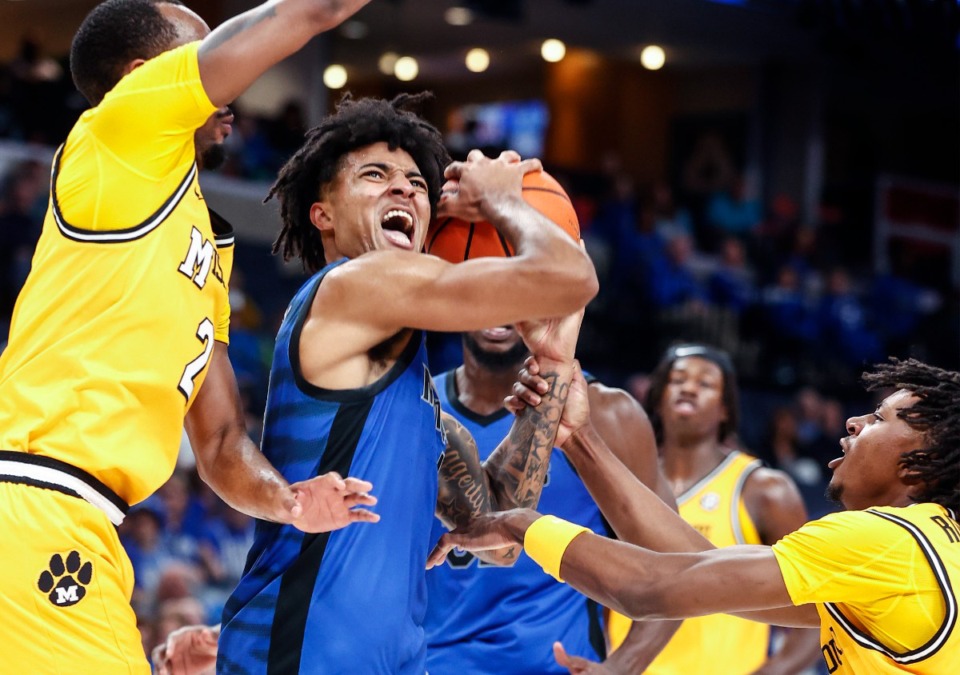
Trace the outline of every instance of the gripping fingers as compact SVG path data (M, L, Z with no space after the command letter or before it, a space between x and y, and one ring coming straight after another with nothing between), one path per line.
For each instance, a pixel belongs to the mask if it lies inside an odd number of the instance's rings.
M521 158L520 154L513 150L505 150L500 153L499 158L501 160L513 163L517 162L521 162Z
M535 407L539 405L541 401L541 397L521 382L515 382L512 389L513 393L513 396L529 406Z
M520 161L520 167L523 173L539 172L543 170L543 166L541 160L534 158L530 158L525 160Z

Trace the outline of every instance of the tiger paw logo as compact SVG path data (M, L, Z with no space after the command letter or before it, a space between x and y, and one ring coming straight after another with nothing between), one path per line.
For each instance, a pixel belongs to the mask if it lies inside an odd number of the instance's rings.
M92 565L89 561L82 563L80 555L77 551L70 551L65 560L59 553L52 556L49 563L49 568L42 572L38 580L38 586L41 591L48 594L48 598L56 607L67 607L75 605L86 596L86 587L92 579Z

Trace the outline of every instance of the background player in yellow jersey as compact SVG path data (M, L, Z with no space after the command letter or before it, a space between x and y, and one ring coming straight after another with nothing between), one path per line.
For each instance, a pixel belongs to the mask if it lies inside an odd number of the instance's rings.
M739 425L739 393L732 361L726 352L701 344L681 344L669 348L652 374L646 405L657 438L663 472L677 500L680 516L718 548L740 544L772 544L807 521L806 511L796 485L785 473L762 467L760 461L736 449L736 435ZM816 631L790 629L776 652L768 658L770 635L767 625L727 615L714 615L687 620L644 672L659 675L679 675L709 672L722 662L724 675L744 675L750 673L796 673L816 662L820 653ZM619 647L630 622L625 616L613 613L607 626L612 648L629 649L630 645Z
M128 507L150 495L172 473L184 422L190 436L201 475L232 506L249 514L314 532L377 519L373 513L350 508L373 503L367 483L330 474L290 486L246 436L235 378L226 353L231 235L208 212L197 182L195 134L202 147L220 141L230 131L225 106L267 69L366 4L367 0L277 0L238 16L213 33L197 15L179 3L144 0L110 0L97 6L82 23L71 48L71 68L75 83L93 107L83 114L56 155L51 183L51 201L30 274L14 310L8 346L0 360L0 514L5 532L0 551L5 567L0 587L0 615L6 630L3 667L22 672L147 672L130 599L133 572L114 531Z
M610 498L602 508L622 538L668 553L661 553L584 533L581 528L522 509L483 517L464 530L445 535L430 561L436 564L452 545L475 551L523 541L526 550L543 568L599 601L633 617L676 618L727 612L762 621L820 628L821 650L829 673L920 673L936 675L955 671L960 659L957 590L960 579L960 525L956 522L960 501L960 374L910 360L892 359L864 376L869 390L895 391L885 397L874 412L847 420L848 435L841 440L842 456L830 462L833 473L827 492L849 510L809 522L772 546L743 546L715 549L627 472L590 427L583 381L573 386L564 416L574 431L563 447L595 494L602 488Z

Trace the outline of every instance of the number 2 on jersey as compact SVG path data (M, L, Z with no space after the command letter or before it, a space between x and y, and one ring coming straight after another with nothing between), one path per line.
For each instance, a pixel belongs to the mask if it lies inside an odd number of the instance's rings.
M205 367L211 356L214 345L214 339L215 333L213 324L209 318L205 318L199 325L195 336L203 343L203 352L193 360L186 364L178 385L178 389L184 396L188 402L195 388L195 379Z

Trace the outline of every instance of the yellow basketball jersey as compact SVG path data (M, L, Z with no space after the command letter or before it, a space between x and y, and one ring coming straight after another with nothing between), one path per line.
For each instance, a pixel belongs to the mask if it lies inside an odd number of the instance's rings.
M227 342L229 312L227 287L232 261L232 234L224 231L218 239L199 188L193 135L215 109L200 85L196 42L152 59L125 77L97 106L83 114L56 155L52 172L50 202L30 273L13 313L8 347L0 358L0 449L45 455L88 471L130 504L143 500L168 478L174 467L185 414L203 380L215 341Z
M960 672L960 632L956 627L958 612L957 588L960 583L960 529L954 513L937 504L925 503L902 508L884 507L834 514L807 524L773 546L789 594L795 604L815 602L821 619L821 648L829 673L908 673L935 675Z
M732 616L718 614L684 620L681 626L661 652L644 672L657 675L686 675L722 672L726 675L745 675L752 672L766 660L769 646L769 626ZM733 451L716 468L677 498L680 516L719 548L740 544L761 544L756 528L743 503L742 490L749 475L760 466L759 460L738 451ZM608 632L612 648L623 643L630 626L630 619L611 612Z

